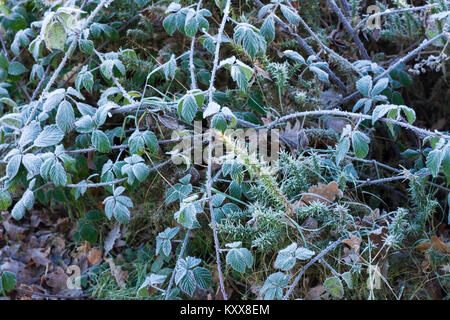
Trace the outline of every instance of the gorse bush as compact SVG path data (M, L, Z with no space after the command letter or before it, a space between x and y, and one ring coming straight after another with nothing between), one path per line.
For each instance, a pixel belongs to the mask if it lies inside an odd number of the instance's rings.
M368 29L364 23L369 18L358 1L327 1L325 8L314 1L283 0L234 2L228 0L206 1L93 0L43 1L26 0L1 2L0 99L1 179L0 206L16 220L26 220L33 210L62 206L77 213L71 218L76 230L70 241L105 245L101 223L126 225L133 233L137 215L151 216L141 204L151 200L165 211L158 221L143 220L145 233L153 235L143 243L127 243L128 247L150 248L145 257L135 259L129 281L119 289L126 298L176 299L185 298L241 299L342 298L428 298L421 285L414 291L414 259L422 259L426 279L438 279L440 296L448 298L450 135L447 124L431 129L432 122L448 116L448 100L438 95L432 100L436 116L427 116L421 93L431 88L415 74L420 73L438 83L448 81L448 64L450 14L447 1L430 1L418 8L397 2L379 6L383 19L379 29ZM271 162L247 147L255 135L241 141L229 134L229 129L250 129L268 146L279 143L280 149ZM97 286L111 287L105 275L91 270L85 273L93 296L104 297ZM191 160L192 148L176 149L183 141L192 139L206 161L200 164ZM433 50L433 60L419 61L413 71L407 65L427 48ZM216 141L222 141L229 152L220 157L211 148ZM5 273L2 293L12 290L9 275ZM164 191L165 198L148 200L148 194ZM202 123L204 128L197 136L193 123ZM160 179L168 188L162 191L155 181ZM175 166L172 159L181 159L182 165ZM339 23L345 30L333 31ZM426 25L421 13L428 12ZM147 196L138 196L147 188Z

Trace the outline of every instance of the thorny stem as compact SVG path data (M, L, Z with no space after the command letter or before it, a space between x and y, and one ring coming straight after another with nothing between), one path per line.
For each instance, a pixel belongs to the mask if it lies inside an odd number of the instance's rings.
M42 77L42 78L38 84L32 95L31 100L32 101L34 101L46 78L49 72L51 64L49 64L46 69Z
M284 116L270 123L266 127L268 130L279 124L285 121L295 118L310 116L331 115L350 117L361 119L371 120L373 116L359 113L348 112L335 109L333 110L323 110L309 111L299 112ZM432 136L441 137L445 139L450 139L450 135L447 135L437 131L433 132L428 130L417 127L408 123L386 118L380 118L379 121L381 121L401 126L414 132L420 136Z
M358 158L356 157L346 156L348 159L365 163L371 164L375 166L376 167L380 167L393 172L398 173L402 173L402 170L394 168L383 163L379 162L375 160L370 160ZM440 185L429 181L426 183L447 192L450 192L450 189ZM371 180L374 181L376 180ZM368 181L363 181L366 182ZM356 186L359 187L361 186Z
M347 60L341 56L333 50L324 44L320 39L313 31L300 15L299 16L299 20L300 22L307 31L325 51L332 55L336 58L344 62L352 69L356 72L359 73L359 71ZM290 4L289 4L292 9L297 10Z
M291 286L283 298L283 300L287 300L292 293L294 289L298 284L301 278L306 271L316 262L322 259L328 252L332 250L336 247L343 241L342 237L331 244L312 259L304 266L301 269L299 273L291 285Z
M184 254L187 244L190 234L191 229L188 229L185 236L178 258L176 263L184 256ZM174 269L172 272L168 287L167 287L166 291L165 300L167 300L169 299L169 295L173 285L176 273L176 264L174 268Z
M399 14L407 12L416 11L426 10L431 8L436 7L441 5L441 3L435 3L431 4L422 6L393 10L387 9L386 11L372 14L363 19L356 25L355 30L356 31L358 31L362 26L366 24L367 20L372 19L386 15L395 14ZM445 4L450 4L450 1L446 1Z
M196 37L194 35L191 40L190 52L189 59L189 66L191 81L191 89L197 89L197 84L195 74L194 55ZM196 11L198 16L198 14L203 0L200 0L197 4Z
M427 41L424 41L422 44L412 51L405 56L399 59L394 63L386 70L378 76L373 80L374 82L386 76L392 71L399 66L399 65L408 61L417 54L425 48L432 44L435 41L439 39L445 35L444 31L443 33L437 35L431 39ZM359 96L359 91L357 91L345 97L336 105L334 107L349 101L358 96Z
M118 88L124 97L131 103L135 103L134 99L133 99L123 87L118 80L114 75L112 75L112 79L117 88ZM105 61L102 55L95 49L94 48L94 53L97 55L100 60L101 64L102 63Z
M339 7L338 7L334 1L335 0L328 0L328 2L332 8L334 12L338 15L339 19L347 31L352 37L357 46L360 51L363 58L367 60L371 60L363 44L349 23Z
M207 189L207 195L209 199L209 208L211 219L211 226L213 230L213 234L216 254L217 266L221 292L224 300L227 300L227 295L225 289L221 265L220 252L220 247L217 233L216 224L213 208L212 199L212 194L211 190L212 186L212 178L211 180L212 172L212 130L210 130L208 141L208 156L207 179L206 187ZM231 0L227 0L224 10L223 17L218 31L213 66L208 94L209 96L208 103L211 103L213 100L214 82L216 73L218 66L219 60L220 48L222 40L222 36L229 13L230 10Z

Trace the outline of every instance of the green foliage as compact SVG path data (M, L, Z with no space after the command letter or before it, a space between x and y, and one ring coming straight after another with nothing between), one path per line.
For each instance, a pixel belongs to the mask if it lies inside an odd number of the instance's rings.
M0 292L4 295L8 292L14 289L16 285L16 276L14 273L7 271L3 271L0 277Z
M283 289L288 285L290 277L280 272L276 272L278 273L271 274L266 280L263 286L260 291L260 294L264 296L264 300L281 300L283 296Z
M315 253L312 251L303 247L297 247L297 243L292 243L292 244L283 249L279 251L276 259L274 265L274 267L283 271L287 271L293 268L297 260L307 260L312 257Z
M210 270L218 268L222 280L240 283L232 298L240 294L246 298L282 299L294 281L289 277L338 238L359 239L358 248L340 246L322 257L323 268L311 265L310 284L323 284L323 297L337 299L375 297L363 284L374 266L386 267L392 259L407 252L412 257L416 241L430 238L440 231L449 211L450 143L448 132L430 131L417 127L446 116L435 112L448 71L444 66L448 58L448 6L442 2L430 8L430 23L422 27L420 10L384 15L381 40L375 44L376 32L354 32L367 35L364 43L373 53L371 60L358 60L352 36L335 32L337 18L315 0L305 0L297 10L297 2L282 0L239 3L227 1L100 1L71 1L54 4L44 1L7 1L1 4L0 103L0 144L1 164L0 208L18 221L42 205L50 211L63 205L75 223L73 241L103 245L105 227L112 223L127 224L127 241L134 236L136 219L145 218L145 242L136 245L151 247L151 254L131 268L126 298L177 299L196 296L202 290L217 290L221 282L213 281ZM201 164L189 158L193 141L196 154L205 155L206 130L195 131L200 119L203 125L221 132L212 141L223 140L232 153L209 157ZM384 273L389 292L379 298L398 298L398 292L412 291L409 276L418 270ZM393 54L439 34L443 36L427 49L419 48L422 55L440 54L409 69L412 49L399 60ZM124 292L116 287L106 263L93 272L92 293L107 287ZM280 143L282 148L270 152L277 161L266 162L260 149L255 154L247 146L256 136L265 147ZM353 26L364 18L361 1L349 1L349 12L342 12ZM0 290L4 296L16 286L15 275L6 271L1 274ZM230 129L254 129L240 144L235 144ZM424 80L414 76L425 65L439 72ZM189 171L184 172L168 160L168 155L184 159ZM428 255L431 262L444 261L437 252ZM143 206L149 197L156 209ZM403 288L393 288L401 277ZM174 144L190 146L176 151ZM327 193L330 183L339 189ZM265 128L275 129L261 138ZM430 93L429 80L437 89ZM168 186L166 190L157 184L162 181Z
M247 268L252 268L254 259L251 253L248 249L244 248L240 248L242 242L236 242L225 245L231 249L226 256L226 263L228 264L235 270L242 273L246 271Z
M175 268L175 282L181 290L190 296L193 294L196 287L206 289L210 287L212 277L210 272L205 268L197 266L200 264L201 260L193 257L188 256L186 259L179 259Z

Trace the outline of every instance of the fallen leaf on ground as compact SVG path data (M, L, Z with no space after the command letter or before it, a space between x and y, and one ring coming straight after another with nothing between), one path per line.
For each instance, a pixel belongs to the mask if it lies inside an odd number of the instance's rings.
M128 279L128 275L129 276L127 272L122 270L123 269L119 266L116 266L114 262L111 258L105 258L105 261L108 262L109 266L110 266L111 272L120 288L124 288Z
M87 241L85 241L81 246L77 247L77 255L76 253L75 258L80 259L88 254L91 248L90 243Z
M450 254L450 246L442 241L441 239L434 235L431 237L432 241L433 248L442 253L446 254Z
M380 220L380 211L377 207L376 209L371 211L372 212L366 215L362 218L362 221L370 225L377 221L379 218Z
M315 300L320 299L320 298L326 291L325 287L321 284L318 285L310 289L307 294L309 300Z
M388 234L389 233L388 228L384 227L381 227L373 231L369 234L369 238L373 244L374 243L376 245L378 250L383 246L383 243L385 238Z
M34 262L37 266L46 266L51 262L48 258L50 252L50 248L49 247L46 251L42 252L40 248L34 248L28 250L28 258Z
M353 252L354 253L358 255L359 255L360 251L361 239L355 235L354 234L350 234L350 238L349 239L345 239L342 241L345 245L346 244L352 248Z
M436 250L442 253L446 254L450 254L450 246L444 242L439 238L434 235L431 237L431 241L425 241L416 246L416 250L417 250L422 253L426 251L432 246Z
M118 222L117 221L114 225L113 229L110 231L106 238L104 246L105 252L104 254L106 255L114 246L114 244L116 241L120 236L120 223Z
M309 187L308 194L302 195L301 202L308 204L317 201L327 204L334 202L336 198L336 196L341 197L343 196L343 192L339 189L338 185L334 180L327 185L321 184L320 183L316 186Z
M10 240L14 240L14 241L22 239L25 237L25 232L26 234L27 229L23 227L15 225L15 224L9 222L9 221L5 221L3 222L3 226L9 239Z
M97 248L94 248L90 250L87 256L88 262L89 262L89 266L94 266L100 264L102 261L102 250L101 250Z
M62 268L58 266L55 271L51 272L48 273L45 277L45 283L52 288L55 293L58 293L63 290L67 288L67 281L69 277L68 276Z

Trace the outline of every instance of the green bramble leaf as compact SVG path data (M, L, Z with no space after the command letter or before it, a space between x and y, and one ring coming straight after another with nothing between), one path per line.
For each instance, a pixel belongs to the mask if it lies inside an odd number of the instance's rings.
M364 76L356 82L356 86L358 90L363 96L368 97L370 94L372 87L372 77L370 76Z
M14 61L15 62L11 62L8 66L8 74L15 76L17 76L22 74L28 71L28 69L22 64L20 62Z
M370 139L363 133L359 131L355 131L352 135L352 144L353 150L355 153L356 157L360 158L364 158L367 156L369 149L369 145Z
M7 210L11 205L12 204L12 200L11 196L7 190L3 189L1 189L0 192L0 210Z
M47 147L55 145L61 142L64 137L64 132L60 130L56 124L52 124L45 127L44 129L38 136L34 142L35 147Z
M274 18L272 14L269 14L265 19L261 27L260 31L261 33L264 37L267 43L269 43L274 40L275 36L275 22Z
M94 130L92 134L92 136L91 140L92 144L97 150L98 151L103 153L107 153L111 151L111 145L109 139L106 135L105 133L100 130Z
M3 291L8 292L14 289L16 285L16 275L13 273L9 271L3 271L2 275L1 276L1 289L2 287Z
M58 110L56 116L56 124L61 131L65 132L69 131L73 128L75 120L75 116L74 111L72 106L68 101L64 100L59 105Z
M236 247L236 245L240 246L241 245L240 241L235 243L228 244L226 245L232 249L227 253L226 258L226 263L232 267L232 268L238 272L243 273L245 272L247 268L252 268L254 259L251 253L248 249L244 248L240 248Z
M264 38L258 29L252 25L245 23L239 23L234 30L234 34L233 39L237 44L241 45L248 54L253 59L258 52L264 53L266 49L266 42Z
M283 297L283 289L289 284L290 276L285 274L281 272L276 272L278 273L271 274L266 280L264 284L260 290L260 294L263 296L264 300L276 300L274 299L281 300Z
M54 21L46 25L45 31L45 35L44 40L47 47L51 51L55 49L63 51L64 47L67 37L66 31L62 23L57 20Z
M339 299L343 298L344 294L344 290L342 282L338 277L330 277L325 280L323 285L328 293L335 299Z

